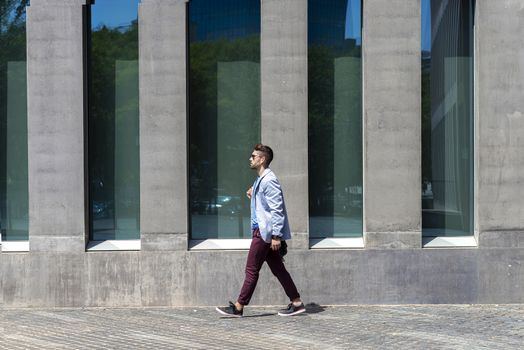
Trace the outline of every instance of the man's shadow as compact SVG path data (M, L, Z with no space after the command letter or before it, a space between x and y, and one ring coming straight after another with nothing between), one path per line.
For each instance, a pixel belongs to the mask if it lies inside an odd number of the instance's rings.
M277 315L277 312L273 312L269 313L270 312L266 313L258 314L244 315L243 318L256 318L260 317L273 316Z
M326 307L320 305L316 303L312 302L305 305L306 311L305 313L307 314L311 314L320 313L325 311Z

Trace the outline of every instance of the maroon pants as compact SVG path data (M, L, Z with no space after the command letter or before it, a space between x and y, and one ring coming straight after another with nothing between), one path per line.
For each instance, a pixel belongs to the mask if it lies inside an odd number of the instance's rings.
M286 269L278 251L272 251L270 243L267 243L261 238L258 230L253 232L253 236L247 260L245 272L245 279L239 297L237 301L242 305L248 305L253 294L258 280L260 270L265 260L271 271L277 278L281 284L290 300L293 300L300 297L296 287L290 275Z

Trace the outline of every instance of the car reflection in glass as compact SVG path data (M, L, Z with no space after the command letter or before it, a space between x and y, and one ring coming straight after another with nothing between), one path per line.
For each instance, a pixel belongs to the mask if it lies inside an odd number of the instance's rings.
M93 218L98 219L107 218L112 217L112 201L107 200L109 201L93 201L92 211L93 217Z
M217 215L220 211L221 215L227 214L230 215L235 215L241 212L242 208L242 202L240 196L218 195L211 201L201 200L197 200L193 201L192 206L193 212L198 212L199 214L210 215Z
M91 193L92 199L92 213L93 219L100 219L109 218L113 217L113 200L108 199L104 200L103 198L108 196L104 188L104 182L99 178L94 178L91 182Z

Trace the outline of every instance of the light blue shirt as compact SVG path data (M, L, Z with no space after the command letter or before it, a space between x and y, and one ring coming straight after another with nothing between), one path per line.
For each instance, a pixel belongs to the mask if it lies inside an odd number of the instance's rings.
M258 229L259 228L256 216L256 208L255 197L254 192L259 180L261 178L257 176L252 188L251 205L250 204L251 210L251 226L252 230Z

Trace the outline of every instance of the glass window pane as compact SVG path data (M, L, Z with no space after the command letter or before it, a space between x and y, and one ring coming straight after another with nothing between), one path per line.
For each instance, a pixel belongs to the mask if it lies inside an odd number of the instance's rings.
M452 236L473 234L473 38L474 0L421 0L422 24L422 159L422 223L424 236Z
M310 238L341 237L362 236L362 90L361 21L362 5L361 0L308 0L308 93L309 127L309 194Z
M90 56L89 117L89 156L90 240L129 239L139 239L139 153L138 44L138 23L137 18L138 0L97 0L91 9Z
M0 2L0 227L1 239L5 241L22 240L28 240L28 186L27 141L27 95L26 72L26 24L25 11L28 4L27 0Z
M260 140L260 0L191 0L189 5L189 78L190 174L190 222L192 239L225 238L250 238L250 203L245 194L255 177L247 162L253 145Z

